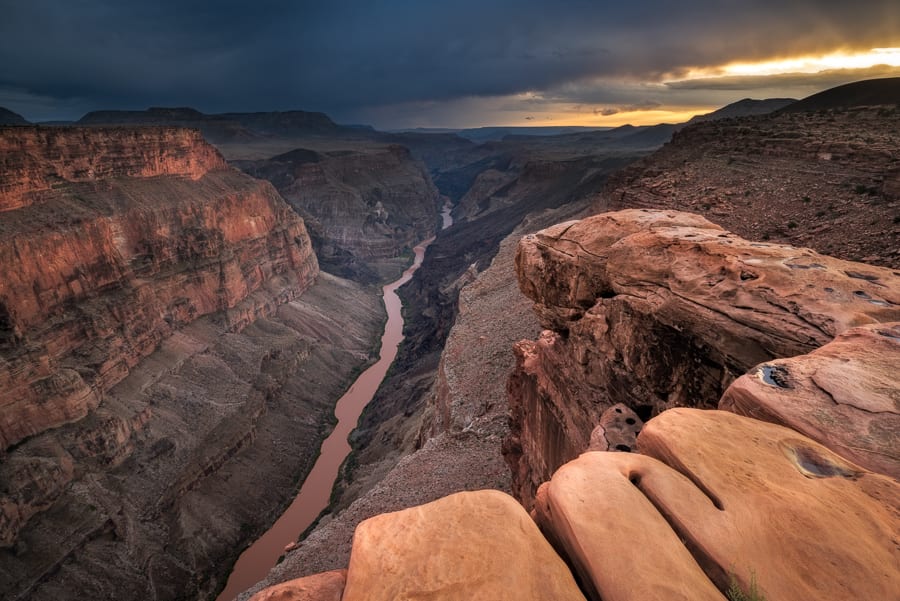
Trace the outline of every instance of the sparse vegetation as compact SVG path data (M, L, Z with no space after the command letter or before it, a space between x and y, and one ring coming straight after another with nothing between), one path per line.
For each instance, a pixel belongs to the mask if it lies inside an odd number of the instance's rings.
M729 601L767 601L764 595L759 589L756 577L755 572L751 571L749 590L745 591L741 588L734 573L730 573L730 581L728 590L726 591L726 595Z
M790 229L794 229L798 227L798 224L794 221L790 221L787 223L787 227Z
M803 203L809 203L811 202L811 198L808 196L803 196L803 198L801 199Z

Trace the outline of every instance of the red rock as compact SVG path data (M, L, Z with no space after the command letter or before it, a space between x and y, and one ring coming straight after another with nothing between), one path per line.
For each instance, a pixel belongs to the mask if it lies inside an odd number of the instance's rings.
M347 570L335 570L292 580L264 589L251 597L249 601L341 601L346 579Z
M529 507L536 487L551 476L554 470L589 446L590 434L605 410L617 402L629 406L643 419L677 405L715 408L725 388L755 365L777 358L806 354L851 327L900 319L900 277L890 270L838 260L808 250L744 240L695 215L670 211L626 210L553 226L521 241L516 261L521 290L532 299L545 331L538 340L517 344L517 367L509 381L512 432L503 449L513 472L515 494Z
M226 169L226 162L216 150L205 142L198 131L171 127L115 128L39 127L0 128L0 212L15 209L43 200L45 191L62 188L71 183L97 181L114 177L137 177L178 176L196 180L210 171Z
M539 522L595 591L594 598L609 601L648 599L722 599L713 586L725 591L732 574L745 591L754 577L766 599L891 599L900 588L900 553L895 542L900 534L900 488L897 481L851 464L822 446L787 428L719 411L672 409L647 422L638 440L646 455L589 452L562 467L540 491L536 505Z
M719 404L720 409L787 426L815 440L842 456L870 470L900 479L900 371L900 323L865 326L848 330L824 346L806 355L767 362L736 380L725 392Z
M444 601L479 599L522 601L584 599L567 567L554 552L523 508L506 494L496 491L483 491L458 493L421 506L373 517L361 523L356 529L343 601L392 601L400 599L440 599Z
M80 419L96 408L102 395L177 328L205 314L225 310L230 328L236 330L301 293L317 275L317 263L303 224L270 186L227 167L216 151L194 132L167 128L143 128L135 130L15 128L1 131L0 145L16 151L4 154L10 184L0 191L7 210L26 195L30 201L4 213L0 233L0 265L10 266L0 282L0 449L63 423Z

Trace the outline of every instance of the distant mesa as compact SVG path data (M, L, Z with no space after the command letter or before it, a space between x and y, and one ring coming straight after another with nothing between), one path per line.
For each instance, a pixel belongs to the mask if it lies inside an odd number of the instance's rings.
M0 125L28 125L30 124L25 118L18 114L3 107L0 107Z
M692 123L712 121L721 119L759 115L765 115L784 108L797 102L797 99L787 98L756 99L746 98L727 105L713 112L693 117L688 123Z
M846 109L870 106L900 106L900 77L873 79L850 83L826 90L808 97L784 108L781 112L805 112L835 109Z
M266 137L301 134L328 135L340 134L348 130L359 131L358 127L349 128L336 124L325 113L300 111L206 114L189 107L152 107L142 111L106 110L89 112L76 123L80 125L94 126L113 125L175 125L199 129L207 139L215 143L248 141Z

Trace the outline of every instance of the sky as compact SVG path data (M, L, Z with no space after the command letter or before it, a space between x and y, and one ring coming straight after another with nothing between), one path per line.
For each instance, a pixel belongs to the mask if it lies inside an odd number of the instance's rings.
M152 106L189 106L207 113L301 109L325 112L340 123L366 123L382 129L413 127L471 127L491 125L605 126L681 121L742 98L803 97L838 84L873 77L900 76L900 0L634 0L613 2L584 0L253 0L0 0L0 104L32 120L73 119L96 109L142 109Z

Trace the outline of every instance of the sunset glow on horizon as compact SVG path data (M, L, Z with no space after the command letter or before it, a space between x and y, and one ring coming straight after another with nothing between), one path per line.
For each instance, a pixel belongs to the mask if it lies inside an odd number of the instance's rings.
M649 87L653 85L682 87L686 84L707 82L713 84L720 81L757 78L762 81L772 78L776 87L779 76L814 75L847 71L847 82L853 81L853 71L860 71L860 79L867 78L863 70L881 67L897 69L900 76L900 46L874 48L866 52L841 50L822 54L780 58L753 62L737 61L722 65L691 68L677 77L658 82L648 82ZM514 126L565 126L616 127L628 124L638 126L666 123L682 123L697 115L701 115L721 108L722 104L684 106L662 102L655 106L643 109L610 107L600 110L592 110L589 114L582 106L548 106L548 111L540 116L516 116ZM737 96L760 98L772 96L756 94L752 88Z
M754 62L736 62L714 67L706 67L689 70L686 76L677 79L680 81L703 78L734 76L767 76L794 73L814 73L831 70L854 69L863 69L880 66L900 67L900 47L875 48L867 52L857 52L837 51L822 55L811 55Z

